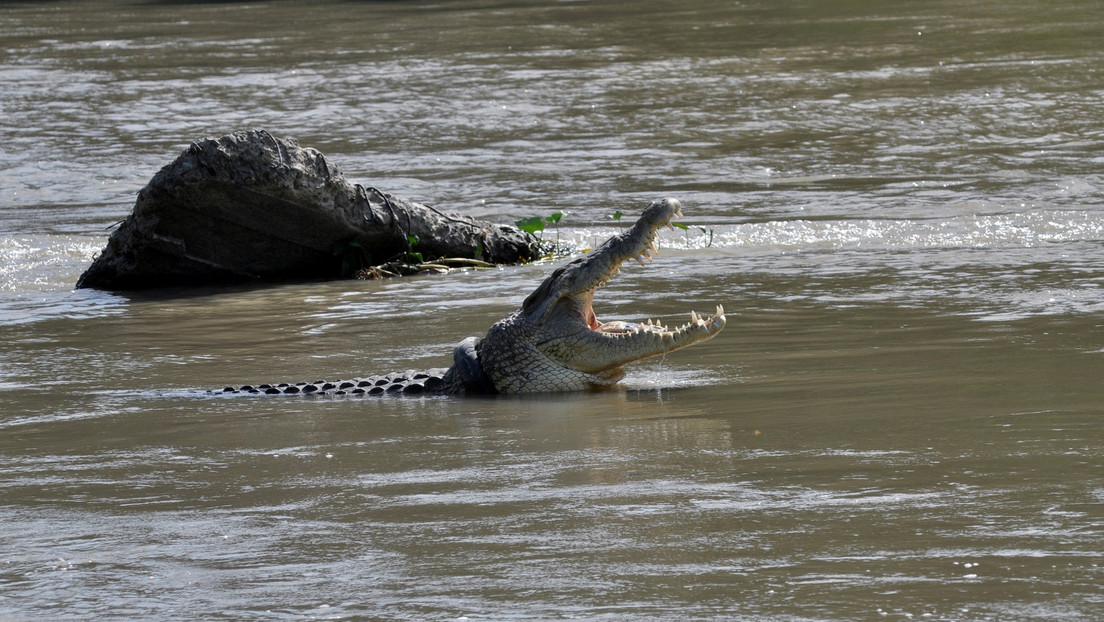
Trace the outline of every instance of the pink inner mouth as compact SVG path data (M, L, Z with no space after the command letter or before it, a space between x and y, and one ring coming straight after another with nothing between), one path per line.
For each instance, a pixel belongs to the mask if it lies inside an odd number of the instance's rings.
M592 305L593 297L593 293L584 300L583 308L580 310L583 322L592 330L598 332L615 334L628 333L634 332L640 325L636 323L619 320L614 320L607 322L600 322L597 318Z
M600 324L596 326L591 326L594 330L605 333L629 333L634 331L639 324L617 320L608 322Z

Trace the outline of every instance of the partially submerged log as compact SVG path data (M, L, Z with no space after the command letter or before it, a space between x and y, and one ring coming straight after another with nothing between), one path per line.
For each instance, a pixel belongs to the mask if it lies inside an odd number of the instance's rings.
M348 182L337 167L316 150L302 148L292 139L278 139L261 129L196 142L155 176L138 194L134 211L111 236L106 247L79 279L76 287L112 290L132 290L170 286L347 278L368 267L400 259L415 252L425 259L444 257L472 258L494 263L513 263L535 259L539 253L536 238L516 228L443 213L427 206L397 198L378 189Z

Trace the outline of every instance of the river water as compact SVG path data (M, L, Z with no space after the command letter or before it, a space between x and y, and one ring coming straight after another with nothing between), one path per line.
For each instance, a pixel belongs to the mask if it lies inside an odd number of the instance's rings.
M1104 612L1104 12L1095 2L561 1L318 2L88 2L0 4L0 619L391 619L1100 620ZM653 197L679 197L689 229L663 234L660 257L645 270L631 263L595 300L600 318L684 320L724 304L729 326L713 341L633 366L619 390L588 394L486 399L208 398L201 390L235 383L344 377L446 364L453 345L513 310L552 266L534 265L415 279L120 295L72 288L144 183L195 139L259 127L322 151L353 180L436 206L502 222L566 212L554 235L584 248L606 237Z

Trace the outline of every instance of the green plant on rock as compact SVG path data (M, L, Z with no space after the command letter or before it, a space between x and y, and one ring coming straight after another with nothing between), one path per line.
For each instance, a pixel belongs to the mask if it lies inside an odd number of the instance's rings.
M410 263L414 263L419 264L424 262L423 254L413 250L420 240L415 234L407 234L406 239L408 245L405 257L404 259Z
M545 225L545 220L538 216L536 217L530 217L514 221L517 228L531 235L536 235L543 232Z

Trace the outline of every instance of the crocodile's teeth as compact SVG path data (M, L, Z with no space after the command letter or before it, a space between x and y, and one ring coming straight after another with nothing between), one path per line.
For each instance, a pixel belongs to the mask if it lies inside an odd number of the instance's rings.
M693 323L697 323L701 321L700 317L695 311L691 311L691 319Z
M725 313L722 305L718 304L716 307L716 312L715 317L723 317Z
M646 266L645 262L643 261L639 255L633 257L641 266Z

